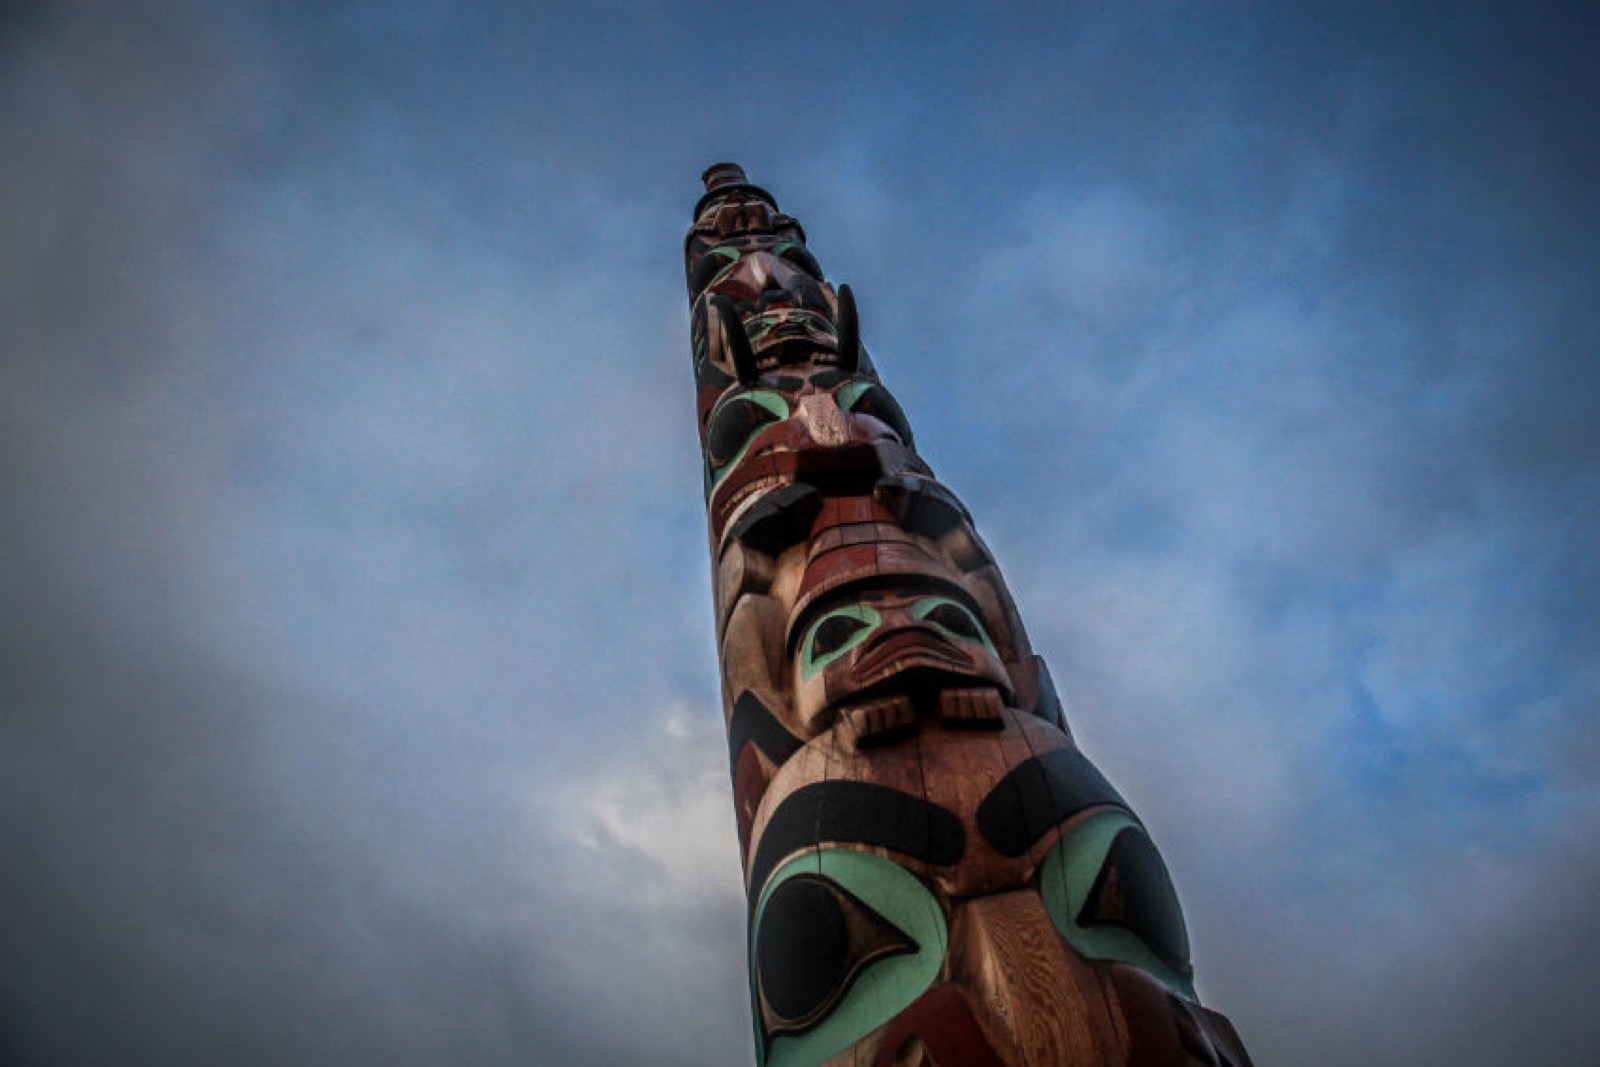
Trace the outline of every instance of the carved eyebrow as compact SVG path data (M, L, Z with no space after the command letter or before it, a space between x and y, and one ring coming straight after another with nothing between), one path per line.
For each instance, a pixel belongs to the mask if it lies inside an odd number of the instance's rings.
M1097 805L1114 805L1128 811L1126 802L1082 752L1075 748L1062 748L1028 759L1011 770L979 805L975 821L980 832L1001 854L1012 858L1022 855L1045 833L1077 813Z
M752 908L771 872L779 862L801 849L824 842L848 842L891 849L934 864L949 865L959 861L965 849L965 834L960 819L948 809L890 787L857 781L839 780L807 785L786 798L774 813L763 832L752 863L749 887Z

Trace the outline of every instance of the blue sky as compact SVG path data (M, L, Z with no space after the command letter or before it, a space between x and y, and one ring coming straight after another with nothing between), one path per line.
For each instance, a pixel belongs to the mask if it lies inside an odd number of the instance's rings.
M839 5L227 4L9 4L0 20L0 502L0 708L0 841L6 850L0 1057L17 1063L749 1063L742 906L718 700L680 248L705 165L732 158L800 218L829 277L856 290L866 340L933 466L970 506L1059 682L1077 738L1142 813L1167 856L1189 917L1201 997L1233 1018L1260 1064L1589 1063L1600 1029L1582 994L1600 985L1600 627L1600 85L1596 15L1584 5L878 5L870 15Z

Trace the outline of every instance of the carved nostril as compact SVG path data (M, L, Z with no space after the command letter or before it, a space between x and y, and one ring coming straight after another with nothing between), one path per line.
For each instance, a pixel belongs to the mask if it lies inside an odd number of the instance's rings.
M856 443L838 447L820 447L801 449L796 460L795 475L797 480L814 487L824 495L865 495L871 493L873 487L883 475L882 458L872 446Z

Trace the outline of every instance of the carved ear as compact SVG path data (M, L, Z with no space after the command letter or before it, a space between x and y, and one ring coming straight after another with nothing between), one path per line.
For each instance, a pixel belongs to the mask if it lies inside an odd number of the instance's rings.
M720 341L721 347L734 369L736 376L743 385L751 385L758 376L756 361L743 326L741 318L731 300L723 296L712 296L709 300L710 308L715 314L716 323L709 324L712 337Z
M837 290L838 301L837 328L839 365L842 370L853 373L859 368L861 352L859 322L856 304L849 284L841 284Z

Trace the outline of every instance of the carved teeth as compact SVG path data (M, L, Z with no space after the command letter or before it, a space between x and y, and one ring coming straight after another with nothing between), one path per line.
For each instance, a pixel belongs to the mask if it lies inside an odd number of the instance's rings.
M947 728L964 729L1000 729L1004 727L1003 706L999 693L994 687L946 689L939 694L939 712L941 725Z
M839 720L845 732L855 747L860 748L893 733L915 725L916 717L913 701L907 694L887 696L844 707L839 710Z
M764 491L781 486L785 481L784 475L770 474L760 476L739 487L722 508L722 512L726 517L723 522L724 528L731 523L743 504L752 500Z

